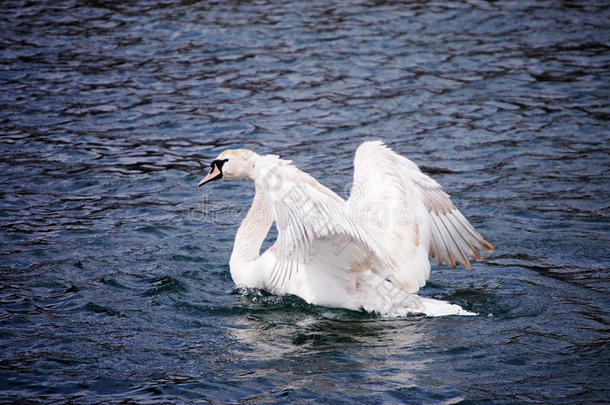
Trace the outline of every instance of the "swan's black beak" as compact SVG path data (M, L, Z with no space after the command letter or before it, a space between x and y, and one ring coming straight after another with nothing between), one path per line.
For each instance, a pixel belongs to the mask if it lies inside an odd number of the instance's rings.
M205 184L212 181L221 179L223 177L222 168L223 164L229 159L223 159L221 160L214 160L211 164L211 169L210 173L201 180L198 185L200 187Z

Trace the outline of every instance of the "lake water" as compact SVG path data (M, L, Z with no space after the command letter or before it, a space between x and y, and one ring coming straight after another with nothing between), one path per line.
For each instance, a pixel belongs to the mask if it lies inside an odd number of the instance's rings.
M610 401L610 251L610 3L603 1L519 1L301 2L183 2L9 1L2 2L0 50L0 402L145 403L166 402L293 403L510 403L517 402L585 403ZM353 151L364 140L381 139L439 181L468 218L497 248L470 271L435 266L422 295L451 301L481 315L474 317L409 317L393 319L308 305L297 298L234 290L228 266L234 235L254 192L249 181L217 182L198 190L197 184L214 156L227 147L242 147L286 157L344 197L351 183Z

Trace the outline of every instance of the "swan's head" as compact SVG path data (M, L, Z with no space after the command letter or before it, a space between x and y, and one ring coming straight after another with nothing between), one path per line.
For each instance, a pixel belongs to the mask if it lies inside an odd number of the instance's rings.
M199 187L209 182L223 178L252 178L252 177L256 160L261 156L256 153L246 149L234 149L224 151L217 156L212 162L210 171L199 183Z

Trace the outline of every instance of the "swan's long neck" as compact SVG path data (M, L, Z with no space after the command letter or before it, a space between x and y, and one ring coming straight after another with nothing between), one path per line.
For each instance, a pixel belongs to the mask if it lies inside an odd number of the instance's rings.
M244 268L259 257L262 244L273 222L271 212L264 206L264 191L256 185L255 190L255 195L251 206L246 216L243 220L237 232L230 262L231 274Z

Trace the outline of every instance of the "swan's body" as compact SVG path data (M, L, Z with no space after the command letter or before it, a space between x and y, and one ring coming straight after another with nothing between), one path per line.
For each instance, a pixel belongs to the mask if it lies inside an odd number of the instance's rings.
M470 269L470 259L482 260L477 249L493 250L492 246L478 233L454 206L436 182L421 172L413 162L394 153L381 142L365 142L357 149L354 164L354 180L349 200L345 200L287 161L273 155L262 156L247 150L227 150L212 163L212 172L201 181L200 185L223 177L248 178L255 182L255 195L252 206L238 229L230 262L231 274L236 286L262 289L277 295L294 294L314 305L369 311L391 316L412 313L424 313L428 315L471 314L456 305L415 295L428 278L430 270L429 256L454 267L457 262ZM279 231L275 244L260 256L260 248L273 222Z

